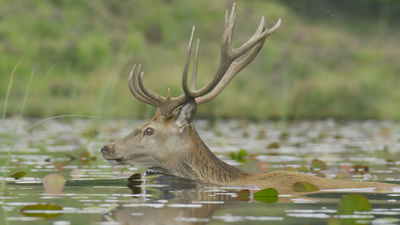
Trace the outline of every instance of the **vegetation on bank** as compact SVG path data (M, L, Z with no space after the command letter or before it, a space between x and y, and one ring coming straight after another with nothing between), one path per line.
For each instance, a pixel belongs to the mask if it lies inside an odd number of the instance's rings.
M181 0L131 1L4 1L0 10L0 107L4 104L8 83L14 67L21 61L16 70L7 109L7 116L18 115L31 72L36 71L23 116L44 117L63 115L97 115L111 117L149 117L153 113L153 108L134 99L128 89L127 78L133 64L141 63L145 74L145 83L158 93L166 94L168 86L174 96L181 94L180 80L187 46L192 26L196 24L196 38L200 38L199 86L206 83L214 73L219 59L219 43L224 24L225 10L231 8L233 1L185 1ZM250 1L238 0L237 5L237 24L233 40L236 46L247 40L254 32L262 15L266 16L267 25L271 28L278 18L282 18L281 28L267 40L259 55L250 66L241 72L218 98L199 107L199 117L211 117L263 119L272 118L309 119L328 118L367 119L399 119L400 115L400 76L400 46L398 42L400 31L393 23L399 4L395 1L381 1L380 15L368 16L375 5L368 5L366 0L359 2L351 13L342 11L339 6L330 4L310 7L301 1ZM391 2L394 7L385 7L386 2Z

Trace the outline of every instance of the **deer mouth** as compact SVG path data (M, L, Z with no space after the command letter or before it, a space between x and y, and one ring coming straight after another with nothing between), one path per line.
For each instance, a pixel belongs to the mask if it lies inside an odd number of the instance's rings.
M107 162L111 163L109 164L118 165L122 165L123 163L122 164L122 159L107 159Z
M109 163L115 165L122 165L123 163L123 159L121 158L105 158L103 155L103 159L107 161Z

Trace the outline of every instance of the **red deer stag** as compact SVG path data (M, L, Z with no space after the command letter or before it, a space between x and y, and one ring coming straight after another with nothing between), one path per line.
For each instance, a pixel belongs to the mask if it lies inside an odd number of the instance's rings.
M374 182L360 182L342 181L320 178L310 175L281 171L277 171L265 173L252 173L244 171L229 165L217 158L202 141L197 132L193 123L198 105L209 101L218 96L234 77L254 59L262 47L266 38L277 30L281 24L280 19L271 29L267 29L263 16L257 30L253 36L239 48L232 48L231 46L236 14L234 4L231 13L226 12L225 27L221 41L221 58L215 74L209 83L200 89L196 89L196 83L199 41L197 43L190 89L188 85L188 74L194 31L193 27L187 52L182 81L183 94L178 97L171 97L169 89L166 98L148 89L143 82L143 75L140 64L137 73L135 65L129 77L129 84L130 90L134 97L141 101L157 108L156 115L149 121L136 129L125 137L104 146L101 150L102 157L113 165L133 165L148 168L158 172L192 180L220 185L227 185L260 188L275 188L280 194L293 192L293 184L297 182L308 182L320 189L357 188L388 186L394 185Z

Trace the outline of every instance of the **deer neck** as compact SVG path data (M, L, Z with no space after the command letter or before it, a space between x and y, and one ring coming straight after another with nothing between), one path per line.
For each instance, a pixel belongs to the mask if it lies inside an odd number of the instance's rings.
M223 185L239 185L242 179L250 175L250 173L241 170L235 167L231 166L217 158L204 143L199 136L193 124L187 127L188 131L189 140L182 150L180 149L182 154L175 162L173 168L170 167L166 173L187 179Z

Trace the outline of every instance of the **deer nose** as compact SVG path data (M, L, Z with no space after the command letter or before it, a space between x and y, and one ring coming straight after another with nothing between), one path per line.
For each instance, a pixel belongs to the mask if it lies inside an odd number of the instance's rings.
M102 156L103 155L107 153L109 149L105 146L104 145L101 149Z

